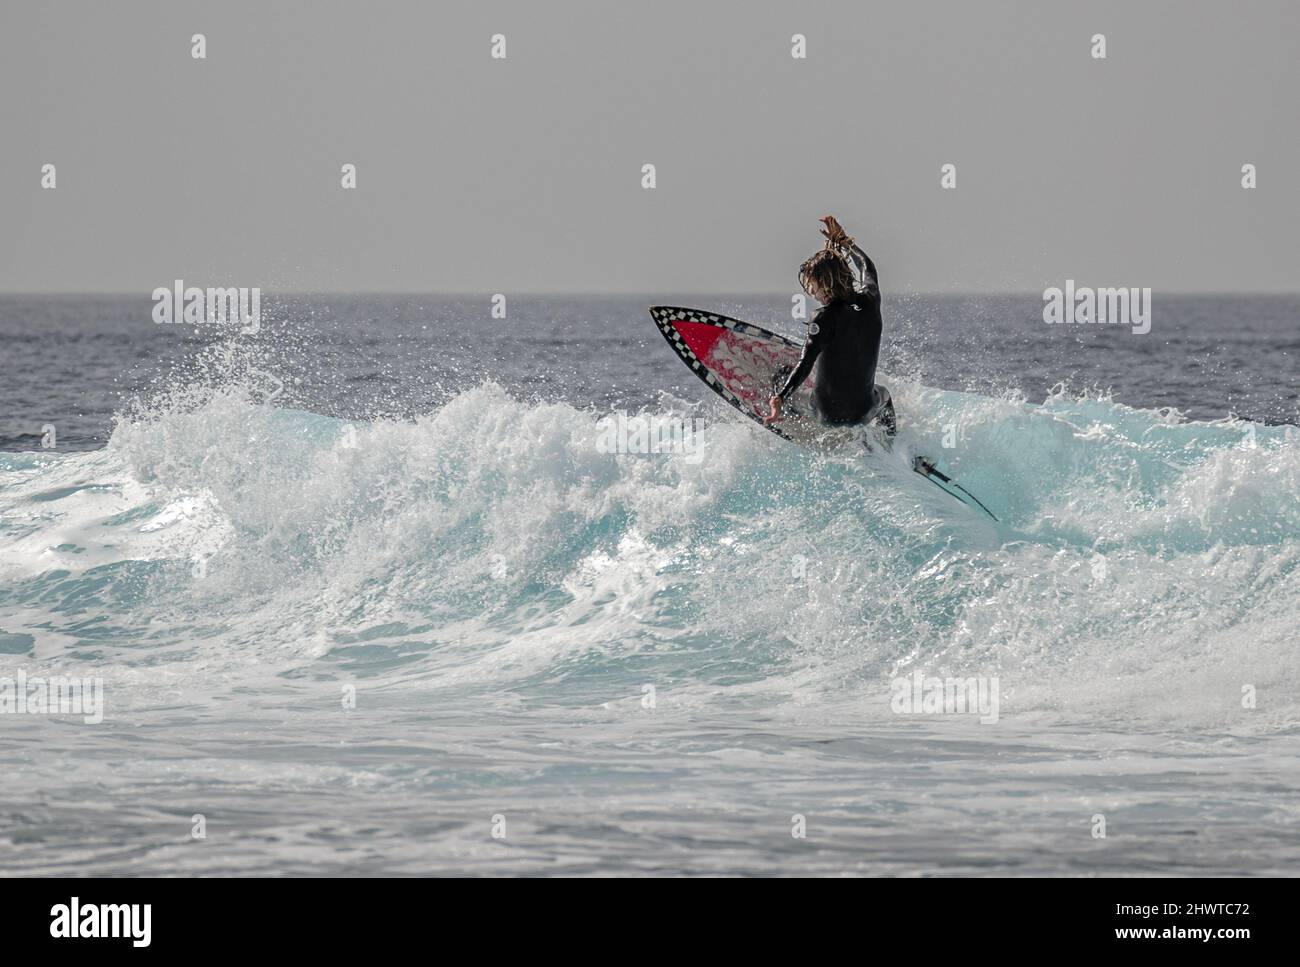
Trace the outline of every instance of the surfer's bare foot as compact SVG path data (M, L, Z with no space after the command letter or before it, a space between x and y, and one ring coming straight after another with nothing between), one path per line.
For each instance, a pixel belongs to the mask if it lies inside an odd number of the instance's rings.
M778 396L773 396L769 398L770 415L763 421L765 425L770 425L778 421L782 418L782 412L783 400Z

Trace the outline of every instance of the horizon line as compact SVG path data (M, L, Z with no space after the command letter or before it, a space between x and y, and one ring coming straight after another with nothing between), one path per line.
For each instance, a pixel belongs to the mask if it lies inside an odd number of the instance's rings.
M680 297L698 298L757 297L788 298L795 294L787 290L686 291L671 289L672 295L658 294L653 292L590 290L523 290L512 293L504 292L508 297L519 298L572 296L648 298L664 305L664 299ZM468 298L481 298L499 294L487 290L463 291L393 289L276 289L258 286L259 290L274 296L406 296ZM0 290L0 297L139 297L152 301L152 290L115 290ZM1042 296L1042 291L1034 289L1004 290L899 290L882 292L884 297L967 297ZM1150 286L1153 290L1153 297L1160 294L1178 296L1300 296L1300 290L1164 290L1162 294ZM1134 288L1129 285L1115 288ZM217 286L200 286L205 289Z

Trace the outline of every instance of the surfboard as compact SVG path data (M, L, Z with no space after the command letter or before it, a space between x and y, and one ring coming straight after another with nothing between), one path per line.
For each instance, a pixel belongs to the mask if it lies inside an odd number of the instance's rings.
M790 415L778 424L763 424L775 386L797 365L803 347L787 337L725 315L681 307L653 306L649 310L654 322L675 352L707 386L747 417L777 435L807 445L824 446L838 442L828 437L863 437L861 428L832 429L818 423L811 417L815 374L790 396L786 409Z
M671 348L711 390L754 422L783 438L818 449L837 448L854 441L869 447L889 444L882 431L866 426L829 428L813 418L812 396L815 374L792 394L785 410L791 415L777 424L765 424L769 399L784 376L797 365L803 346L785 336L722 314L682 307L652 305L648 312ZM911 465L912 470L967 506L981 510L997 521L997 517L955 480L938 469L933 460L918 456Z

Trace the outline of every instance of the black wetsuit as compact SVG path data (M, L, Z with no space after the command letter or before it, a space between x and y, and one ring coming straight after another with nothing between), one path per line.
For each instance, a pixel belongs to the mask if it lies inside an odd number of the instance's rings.
M813 396L818 418L821 422L834 425L859 423L869 414L877 398L874 384L882 331L880 304L881 298L875 266L861 250L854 246L850 253L860 276L860 291L847 298L835 300L818 310L812 318L799 363L776 394L784 401L803 383L817 365Z

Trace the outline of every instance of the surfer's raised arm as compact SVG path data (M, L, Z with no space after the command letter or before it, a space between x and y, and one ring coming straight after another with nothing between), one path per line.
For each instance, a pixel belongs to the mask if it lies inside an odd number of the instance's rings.
M855 242L851 242L847 254L852 261L858 278L857 288L861 292L873 295L878 298L880 292L877 271L874 263Z
M853 237L849 236L834 216L827 215L820 219L823 223L822 233L827 239L830 246L844 254L852 263L857 277L856 286L857 291L879 297L879 283L877 270L875 264L857 244Z

